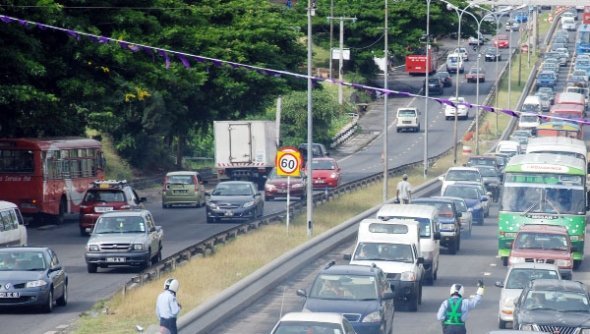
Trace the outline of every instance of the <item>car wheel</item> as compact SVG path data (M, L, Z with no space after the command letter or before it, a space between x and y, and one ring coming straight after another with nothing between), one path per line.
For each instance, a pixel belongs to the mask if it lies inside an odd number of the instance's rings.
M434 268L432 268L428 274L429 275L425 275L424 279L424 283L427 285L433 285L434 283L434 276L435 276L434 272Z
M498 328L501 329L506 329L507 327L507 323L509 322L505 321L504 321L500 319L498 319Z
M162 204L162 208L164 209L168 208L168 205L167 205L163 203Z
M456 248L458 252L460 249L461 239L459 234L459 237L456 242Z
M53 296L53 290L51 289L49 290L48 299L45 305L42 306L43 311L47 313L51 313L53 310L54 303Z
M456 254L458 249L457 248L457 240L456 240L451 244L449 245L448 249L450 254L454 255Z
M68 302L68 286L67 281L64 286L64 290L62 296L58 299L57 300L57 305L60 306L66 306Z
M422 297L423 291L422 286L420 283L419 289L419 293L418 304L421 305L422 303Z
M216 222L215 218L211 217L207 217L207 221L208 225L210 223L214 223Z
M89 233L87 233L85 228L83 227L79 227L80 232L80 236L83 236L84 237L89 235Z
M67 210L67 202L65 198L62 198L60 201L59 210L58 214L52 217L53 223L57 224L55 225L60 225L64 223L65 219L65 214Z
M419 292L416 292L415 297L408 301L407 307L409 311L415 312L418 310L418 306Z
M503 266L507 266L508 264L508 257L503 257L501 258Z
M97 271L98 266L96 264L88 263L87 265L87 269L88 273L96 273Z

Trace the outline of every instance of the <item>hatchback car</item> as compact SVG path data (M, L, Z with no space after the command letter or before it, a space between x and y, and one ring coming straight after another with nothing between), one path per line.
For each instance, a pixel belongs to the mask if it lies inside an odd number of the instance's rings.
M515 306L513 328L522 330L540 331L554 333L587 333L590 329L590 303L588 290L583 283L574 281L553 279L535 279L528 284L522 292Z
M452 85L452 78L449 73L450 72L443 71L439 71L434 75L437 77L443 82L443 87L451 87Z
M459 197L464 199L468 207L471 211L473 216L473 222L482 225L484 224L485 210L484 206L482 203L483 201L487 201L487 197L481 193L480 189L476 186L462 184L460 183L456 183L447 187L442 195L444 196Z
M139 197L133 187L124 180L121 181L109 180L107 181L97 181L93 182L91 187L86 192L80 205L80 213L79 224L80 234L83 236L89 235L96 221L101 214L116 210L140 209L144 208L143 202L146 202L146 197Z
M468 53L467 48L463 47L457 47L459 48L455 48L454 53L458 54L462 57L463 61L469 61L469 57Z
M491 155L474 155L470 156L466 164L466 166L470 167L474 167L483 166L493 167L499 170L501 168L500 167L497 160L495 156Z
M286 334L309 333L349 334L355 334L357 333L349 322L342 314L325 312L292 312L284 315L277 323L271 332L271 334Z
M499 48L509 48L509 43L508 36L503 34L499 34L501 35L497 35L493 40L493 46Z
M523 289L528 285L531 280L538 279L561 279L558 267L553 264L537 263L523 263L513 265L509 267L504 281L498 281L494 284L501 289L498 314L498 326L502 329L507 327L512 328L511 323L513 319L514 306Z
M297 290L297 295L306 298L303 308L303 312L333 312L342 314L352 325L358 334L371 334L392 333L395 310L394 303L394 295L384 272L378 266L354 265L337 265L332 261L316 276L309 292L303 289Z
M557 76L555 72L551 70L542 70L538 75L536 82L537 88L542 87L547 87L554 88L556 84L557 78Z
M341 177L341 170L337 162L334 158L328 157L322 158L314 158L311 163L312 169L312 178L313 188L316 189L335 188L339 185Z
M256 184L248 181L225 181L217 184L215 188L210 192L206 193L207 198L206 207L206 213L207 223L213 223L221 221L249 221L261 217L264 212L264 200L259 192Z
M189 205L197 207L202 207L205 203L205 182L200 174L195 171L175 171L166 174L164 181L162 193L162 208L168 208L177 205Z
M0 291L0 306L12 309L19 307L34 307L46 312L53 312L54 305L65 306L68 302L68 276L54 251L46 247L20 247L16 248L0 248L0 280L2 287Z
M435 76L431 76L428 80L428 86L429 94L436 95L441 95L445 92L444 91L443 89L444 85L440 78L439 78ZM424 82L424 87L426 87L426 82Z
M278 175L275 168L273 168L267 177L264 189L265 191L265 200L271 201L277 198L286 197L288 193L290 196L297 197L302 200L306 198L307 188L307 179L305 174L302 170L299 177L287 177Z
M496 48L487 48L485 52L485 60L486 62L493 61L500 61L502 60L502 56L498 49Z
M469 109L467 105L466 101L464 97L457 97L451 96L453 97L449 97L449 101L455 104L456 107L446 104L444 106L444 114L446 120L454 120L455 116L459 119L465 120L469 118Z
M502 182L501 175L496 167L486 166L476 166L482 176L484 184L485 190L490 191L492 195L492 199L495 203L499 199L500 189Z
M465 78L468 83L471 82L477 83L478 82L485 82L485 69L481 68L472 67L469 71L469 72L465 74Z

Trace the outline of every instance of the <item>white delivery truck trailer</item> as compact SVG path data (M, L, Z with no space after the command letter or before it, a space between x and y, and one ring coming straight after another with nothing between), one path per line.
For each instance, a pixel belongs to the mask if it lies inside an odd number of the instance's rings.
M275 165L275 158L277 149L276 124L274 121L251 120L244 120L240 121L214 121L215 163L219 180L233 180L246 179L256 183L261 188L263 188L267 176Z

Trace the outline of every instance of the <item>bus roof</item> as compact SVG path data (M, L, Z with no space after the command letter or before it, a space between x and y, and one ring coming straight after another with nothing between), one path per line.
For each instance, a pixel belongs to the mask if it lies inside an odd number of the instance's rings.
M529 154L517 155L511 158L505 168L504 172L520 172L543 173L556 173L576 175L586 175L586 168L584 160L570 156L548 153L531 153Z
M565 103L561 102L563 103L557 103L550 107L550 115L555 114L555 116L560 116L564 114L569 114L571 115L573 113L577 115L582 116L585 110L585 105L583 104L575 104Z
M568 137L556 136L554 137L534 137L529 139L526 150L526 153L533 153L541 151L551 151L560 152L558 151L581 153L586 155L587 149L585 142L579 139L572 138Z
M561 130L566 131L580 131L580 126L566 121L551 121L553 122L548 122L540 124L537 128L538 130L541 129Z
M555 104L576 104L585 105L585 98L582 94L574 92L560 92L562 93L557 93L555 97Z
M93 147L100 148L101 145L99 141L92 139L80 137L56 137L52 138L0 138L0 149L21 148L46 150L53 149L65 149L84 148Z

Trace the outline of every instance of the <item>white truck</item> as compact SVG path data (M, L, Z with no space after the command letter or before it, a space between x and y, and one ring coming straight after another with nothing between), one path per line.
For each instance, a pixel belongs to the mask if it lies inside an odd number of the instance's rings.
M219 181L230 180L246 179L256 183L260 187L264 187L266 177L275 165L275 159L277 148L277 131L275 121L257 120L241 120L239 121L214 121L215 164Z

